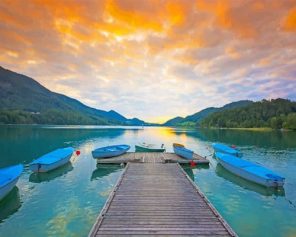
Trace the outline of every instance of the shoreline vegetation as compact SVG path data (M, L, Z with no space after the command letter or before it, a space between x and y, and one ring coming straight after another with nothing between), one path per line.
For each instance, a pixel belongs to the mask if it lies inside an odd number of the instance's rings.
M265 100L260 101L256 102L253 102L248 105L236 108L226 109L215 112L208 115L201 119L194 122L184 122L178 123L174 125L175 127L200 128L232 129L243 130L261 131L274 130L296 130L296 102L285 99L277 98L279 99Z
M268 101L269 100L264 100L257 102L255 102L245 107L222 111L220 112L214 113L202 120L200 124L199 123L200 127L206 127L229 128L256 128L256 129L260 128L281 129L296 130L296 103L285 99L275 99Z
M269 131L278 130L283 131L285 130L278 129L274 129L267 127L259 127L257 128L219 128L221 129L225 129L236 130L251 131Z
M282 129L277 129L269 127L259 127L247 128L239 127L241 128L225 127L221 128L217 127L204 127L186 126L175 126L175 128L180 128L197 129L205 129L222 130L234 130L251 131L260 131L264 132L269 131L283 131L281 132L295 131L292 129L286 129L280 128Z

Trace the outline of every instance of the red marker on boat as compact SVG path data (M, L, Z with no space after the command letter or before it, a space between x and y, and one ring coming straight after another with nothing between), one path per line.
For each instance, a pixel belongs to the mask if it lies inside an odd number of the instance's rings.
M80 151L78 149L76 152L77 157L78 156L80 155Z

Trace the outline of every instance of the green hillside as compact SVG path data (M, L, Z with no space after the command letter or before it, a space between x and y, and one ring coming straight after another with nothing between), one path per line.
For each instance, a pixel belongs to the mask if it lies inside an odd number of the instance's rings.
M252 101L246 100L242 100L240 101L234 102L227 104L222 107L218 108L214 107L210 107L188 116L184 118L180 117L177 117L169 120L163 125L167 126L195 126L193 127L199 126L199 123L205 118L211 114L215 113L215 112L227 110L227 109L238 108L246 106L252 103Z
M31 78L5 69L0 66L0 123L8 124L14 124L18 123L27 124L82 124L105 125L143 125L145 122L137 119L128 119L113 110L109 111L100 110L89 107L74 99L58 93L52 92Z
M228 110L214 113L209 116L202 121L201 124L202 127L235 128L253 128L268 127L276 129L282 129L280 128L291 129L296 129L296 103L289 100L278 98L280 99L267 100L263 100L259 102L255 102L245 107L233 109Z

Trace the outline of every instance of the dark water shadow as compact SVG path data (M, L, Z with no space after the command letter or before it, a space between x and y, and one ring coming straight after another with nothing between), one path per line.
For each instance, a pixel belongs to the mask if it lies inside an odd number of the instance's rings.
M209 169L209 165L207 164L197 164L197 165L193 167L187 164L183 164L182 167L186 173L190 178L193 182L195 180L194 175L193 169L194 170Z
M29 178L29 181L33 183L49 182L50 181L54 180L54 179L64 175L73 170L73 167L71 163L69 161L68 163L58 168L48 172L42 173L32 173Z
M273 196L271 195L280 196L285 196L285 191L283 187L277 188L269 187L265 187L260 185L244 179L232 173L225 169L222 165L218 164L217 163L216 169L216 173L218 176L223 178L230 182L243 188L247 190L256 192L259 194L266 196Z
M100 164L97 164L96 168L92 173L91 177L91 181L96 180L109 175L110 174L119 170L123 168L119 165L109 164L104 165Z
M18 210L21 206L21 202L18 188L15 186L10 192L8 195L3 198L0 202L0 223L4 221L10 216L16 212L18 211Z

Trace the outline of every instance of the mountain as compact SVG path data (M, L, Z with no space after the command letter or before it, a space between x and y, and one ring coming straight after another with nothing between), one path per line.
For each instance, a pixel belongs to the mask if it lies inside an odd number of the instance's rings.
M107 111L96 109L85 105L77 100L61 94L50 91L32 78L22 75L0 67L0 123L23 123L52 124L80 124L117 125L143 125L145 122L136 118L132 119L128 119L113 110Z
M184 119L183 117L176 117L174 118L169 120L162 125L169 126L173 126L182 122Z
M291 129L296 130L296 102L285 99L277 98L279 99L264 100L250 104L248 106L237 108L232 108L226 111L222 111L214 113L209 116L202 121L200 125L203 127L235 128L249 128L268 127L276 129L282 129L280 128Z
M242 100L240 101L234 102L227 104L222 107L218 108L214 107L210 107L202 110L194 114L187 116L184 118L180 117L176 117L167 121L167 122L162 125L166 126L182 126L191 125L195 126L199 124L203 119L212 114L219 111L222 111L234 108L238 108L246 106L254 102L247 100Z

